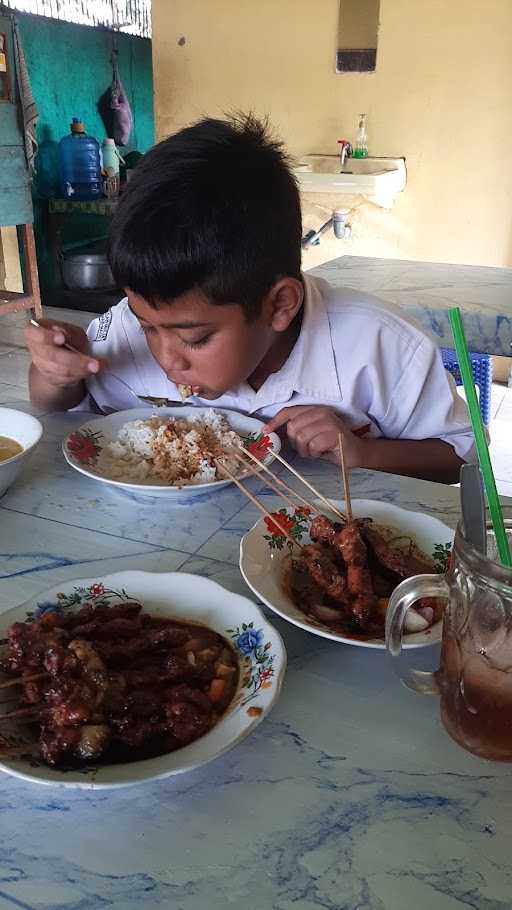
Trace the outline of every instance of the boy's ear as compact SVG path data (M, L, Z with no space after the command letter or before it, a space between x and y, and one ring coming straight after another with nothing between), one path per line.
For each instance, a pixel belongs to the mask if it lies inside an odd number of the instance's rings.
M267 317L271 328L277 332L286 331L302 305L304 297L304 290L302 282L292 277L285 277L277 281L268 292L263 303L263 312Z

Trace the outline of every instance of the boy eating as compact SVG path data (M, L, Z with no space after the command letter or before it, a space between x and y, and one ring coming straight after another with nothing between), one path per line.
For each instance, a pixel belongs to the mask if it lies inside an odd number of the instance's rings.
M26 327L26 339L31 352L30 395L35 404L57 411L79 407L105 413L134 406L134 395L180 401L178 386L184 388L190 404L232 409L264 419L267 430L280 430L302 456L337 458L338 434L342 432L347 466L381 470L451 483L457 481L462 462L474 459L473 440L466 408L430 339L398 310L358 290L331 288L327 282L301 273L301 219L299 194L281 145L269 136L266 127L251 116L227 121L205 119L159 143L140 162L119 203L110 231L109 260L116 283L125 289L127 297L84 330L66 323Z

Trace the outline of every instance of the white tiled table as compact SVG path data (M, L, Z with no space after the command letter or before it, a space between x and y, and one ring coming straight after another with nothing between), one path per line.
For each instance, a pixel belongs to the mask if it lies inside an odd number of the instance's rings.
M249 739L209 766L181 777L122 791L64 792L26 784L4 776L0 777L0 910L168 910L357 910L451 910L470 907L482 910L510 910L512 889L511 812L512 773L509 767L485 763L463 752L442 732L435 700L421 699L400 687L383 653L337 645L307 634L274 618L288 649L289 667L282 695L272 715ZM136 567L153 571L185 570L210 576L232 590L247 593L237 566L239 538L256 519L255 510L232 488L183 508L156 501L143 505L109 491L68 469L60 452L61 439L84 415L44 416L45 437L25 474L0 502L0 609L6 609L64 580ZM458 514L456 489L377 473L353 472L354 495L392 501L412 510L429 511L453 527ZM334 467L300 464L327 495L338 495L339 481Z
M314 275L321 276L335 286L350 287L376 295L390 303L397 305L409 315L418 320L424 329L434 335L443 347L454 348L447 310L453 307L461 308L468 345L471 351L512 357L512 269L366 257L345 255L329 261L311 270Z

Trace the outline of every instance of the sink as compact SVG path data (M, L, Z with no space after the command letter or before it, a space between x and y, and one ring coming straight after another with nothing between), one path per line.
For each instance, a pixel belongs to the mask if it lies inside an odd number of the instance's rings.
M301 193L326 193L340 195L365 195L378 204L387 207L391 207L396 193L403 191L406 184L406 167L404 158L384 158L370 157L363 159L349 158L341 170L339 155L328 155L310 154L300 159L294 169Z

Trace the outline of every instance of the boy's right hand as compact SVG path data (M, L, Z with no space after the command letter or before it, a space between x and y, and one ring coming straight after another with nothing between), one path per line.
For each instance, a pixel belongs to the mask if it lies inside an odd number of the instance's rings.
M33 364L39 373L49 384L59 388L65 388L76 385L101 369L102 361L90 355L87 334L82 328L69 323L46 320L41 320L39 326L30 324L25 327L24 333ZM70 351L65 348L65 344L71 345L77 351Z

